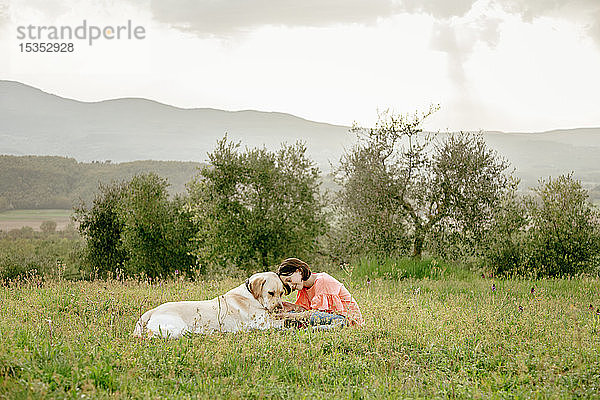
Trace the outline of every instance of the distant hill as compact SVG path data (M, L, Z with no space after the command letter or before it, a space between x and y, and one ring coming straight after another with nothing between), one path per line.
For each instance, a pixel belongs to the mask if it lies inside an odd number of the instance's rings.
M227 132L230 138L242 141L242 145L251 147L265 145L270 149L275 149L283 142L292 143L299 139L307 143L309 154L321 167L322 171L329 171L329 163L336 165L345 148L350 147L354 141L348 127L310 121L289 114L257 111L226 111L207 108L183 109L140 98L115 99L96 102L83 102L60 97L18 82L0 80L0 154L21 155L53 155L70 157L86 163L95 160L111 160L117 162L140 160L173 160L203 162L218 140ZM493 131L483 132L486 142L512 163L524 189L536 185L539 178L573 172L600 200L600 128L578 128L535 133L509 133Z
M347 127L315 122L282 113L251 111L226 111L207 108L183 109L140 98L128 98L91 102L83 102L59 97L21 83L10 81L0 81L0 154L23 155L60 155L86 162L97 160L110 160L117 162L140 160L175 160L204 162L217 141L227 133L229 137L248 146L261 146L265 143L270 149L278 148L281 142L293 143L298 139L306 141L311 157L322 166L329 166L329 160L336 161L343 146L350 144L352 139Z
M581 128L575 129L556 130L538 133L520 133L484 132L486 143L508 159L516 169L517 174L522 180L522 186L527 187L535 186L540 177L556 176L562 174L571 172L590 189L600 185L600 128Z

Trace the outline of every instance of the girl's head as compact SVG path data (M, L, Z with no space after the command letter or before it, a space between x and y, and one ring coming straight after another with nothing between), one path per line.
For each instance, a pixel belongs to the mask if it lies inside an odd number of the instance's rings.
M308 264L301 260L296 258L287 258L279 266L276 273L283 282L286 293L287 295L293 290L301 290L304 286L303 282L307 280L312 275Z

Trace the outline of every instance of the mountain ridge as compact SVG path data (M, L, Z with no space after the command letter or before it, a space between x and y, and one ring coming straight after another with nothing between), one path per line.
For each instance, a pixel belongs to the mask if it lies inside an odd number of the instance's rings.
M251 109L227 110L210 107L181 107L142 97L122 97L112 98L94 101L86 101L74 99L45 91L30 85L17 81L0 79L0 90L4 86L11 85L19 87L24 87L30 90L38 92L44 95L75 103L86 104L98 104L125 101L137 101L150 103L171 109L185 111L216 111L226 113L255 113L284 116L307 122L327 125L335 127L344 127L349 129L351 127L322 121L316 121L301 117L288 113L277 111L266 111ZM558 128L542 131L517 131L491 130L483 130L483 132L491 134L547 134L571 132L575 132L585 130L596 130L600 131L600 126Z
M182 108L143 98L120 98L89 102L65 98L16 81L0 81L0 149L0 153L18 155L42 155L47 154L71 157L84 161L111 159L118 162L148 159L204 162L206 153L210 152L217 141L227 133L232 140L241 141L248 146L257 146L278 147L279 142L293 143L297 140L306 141L309 155L319 164L324 166L338 157L337 148L351 143L346 127L312 121L286 113L249 110L230 111L211 108Z
M326 172L337 163L345 150L355 143L355 137L349 133L350 127L315 121L276 111L241 110L235 111L210 108L183 108L140 97L126 97L87 102L56 95L17 81L0 80L0 154L23 155L51 155L71 157L83 162L110 160L114 162L126 162L138 160L162 160L204 162L218 140L227 134L230 139L249 147L264 146L274 151L282 142L291 143L300 140L306 143L308 155ZM600 183L600 159L594 154L600 150L600 127L581 127L534 132L482 131L485 141L513 164L525 186L535 185L539 177L552 176L573 171L578 178L591 185Z

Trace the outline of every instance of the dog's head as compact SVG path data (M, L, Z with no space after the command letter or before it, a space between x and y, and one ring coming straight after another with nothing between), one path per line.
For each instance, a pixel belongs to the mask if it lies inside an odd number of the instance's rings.
M262 273L258 273L253 275L248 279L247 284L249 290L255 298L258 301L269 311L282 307L282 302L281 297L284 293L284 288L283 284L275 272L264 272Z

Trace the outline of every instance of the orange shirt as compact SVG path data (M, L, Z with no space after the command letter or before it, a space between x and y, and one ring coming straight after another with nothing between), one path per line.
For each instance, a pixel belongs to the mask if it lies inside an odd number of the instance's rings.
M299 291L297 297L296 304L300 305L309 310L316 310L339 314L346 316L351 324L363 325L364 321L358 305L356 301L344 286L344 285L328 274L321 271L321 273L313 273L316 279L314 285L310 288L304 288Z

